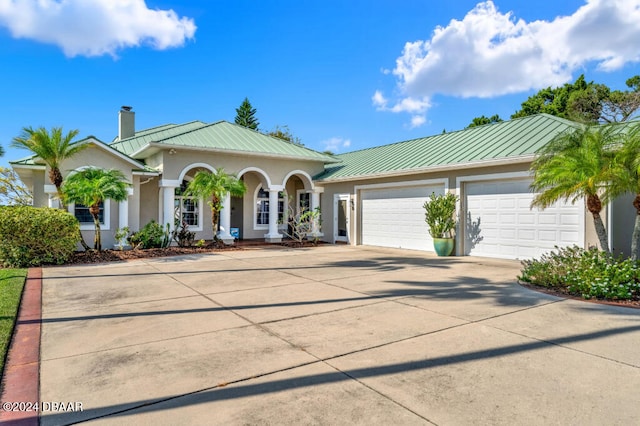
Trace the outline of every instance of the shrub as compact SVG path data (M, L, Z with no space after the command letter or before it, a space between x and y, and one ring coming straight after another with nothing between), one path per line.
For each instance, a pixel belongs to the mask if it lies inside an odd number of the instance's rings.
M184 221L182 221L181 226L177 228L172 231L172 236L173 240L175 240L179 247L191 247L194 241L196 233L188 230L188 224Z
M149 221L142 229L129 237L129 243L135 248L140 248L144 249L153 248L162 248L168 246L170 241L170 235L169 226L164 230L162 226L154 220Z
M439 195L432 193L429 200L424 203L423 207L425 210L425 221L428 225L430 235L434 238L452 238L452 232L456 226L456 220L455 215L458 196L454 194L450 193Z
M615 300L640 300L640 267L638 263L630 259L617 258L610 254L594 248L586 250L575 247L557 248L557 253L553 252L541 256L540 261L535 259L523 261L522 275L518 277L522 281L543 287L554 288L588 299L595 298Z
M23 267L36 266L44 264L62 264L67 262L76 249L80 234L79 223L74 216L63 210L50 208L39 208L27 206L0 207L0 261L4 267Z

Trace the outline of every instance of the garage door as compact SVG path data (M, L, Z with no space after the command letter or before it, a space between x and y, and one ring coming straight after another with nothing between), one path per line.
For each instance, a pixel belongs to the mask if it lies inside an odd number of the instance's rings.
M428 232L428 227L424 220L424 211L423 204L433 192L440 194L444 194L444 184L364 190L361 193L362 219L362 244L367 245L433 251L433 244Z
M467 214L465 228L465 253L471 255L518 259L538 257L543 253L553 250L555 246L584 245L584 224L583 203L579 201L575 204L560 202L544 210L529 208L534 195L529 192L530 179L519 179L468 183L465 185Z

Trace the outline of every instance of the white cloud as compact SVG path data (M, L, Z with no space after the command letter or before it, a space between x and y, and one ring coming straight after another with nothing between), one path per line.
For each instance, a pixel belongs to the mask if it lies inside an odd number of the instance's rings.
M397 60L393 74L397 80L397 99L390 101L378 90L372 100L377 109L396 112L409 112L412 116L412 126L422 125L433 95L486 98L560 85L573 79L573 72L589 64L595 64L600 70L611 71L621 68L626 63L640 61L640 0L587 0L585 4L570 16L558 17L551 21L536 21L528 23L521 19L517 19L509 12L501 14L492 1L481 2L461 20L452 19L446 27L437 27L429 40L420 40L406 43L402 54ZM385 99L383 105L375 99ZM396 104L388 108L389 102Z
M67 56L99 56L107 54L115 56L117 51L124 48L145 45L161 50L182 45L194 36L196 29L193 19L178 16L173 10L153 10L148 8L143 0L0 0L0 26L7 27L14 38L25 38L59 46Z
M351 139L346 139L339 137L332 137L332 138L322 141L321 144L324 145L324 151L330 151L336 153L343 149L351 147Z

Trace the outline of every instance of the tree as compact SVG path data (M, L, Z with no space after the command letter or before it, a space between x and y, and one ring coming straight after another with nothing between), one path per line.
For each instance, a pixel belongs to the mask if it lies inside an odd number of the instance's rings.
M276 125L274 129L267 133L267 135L284 140L291 143L299 145L304 145L299 137L294 136L287 125L282 126Z
M236 109L235 123L253 130L258 130L259 123L255 115L257 111L251 104L247 98L245 98L241 105Z
M94 245L94 249L100 251L102 248L101 243L100 220L99 216L100 208L100 204L109 200L113 200L119 202L126 200L128 196L127 189L130 185L121 171L113 169L107 170L91 167L69 175L61 188L65 202L75 202L89 207L89 212L93 219L95 228Z
M632 90L624 91L615 91L611 92L608 98L603 101L603 105L601 117L603 121L608 123L628 121L636 117L640 107L640 74L626 80L626 85Z
M598 123L601 119L603 108L603 103L610 97L610 89L606 85L598 84L591 82L586 85L583 89L575 90L570 93L567 101L566 110L564 114L565 117L574 121L587 124L593 124Z
M20 136L13 138L12 143L12 147L27 149L29 150L47 164L49 168L49 179L55 186L63 208L65 207L64 201L61 195L61 188L63 181L63 177L60 168L63 161L71 157L83 149L87 148L89 144L74 144L73 140L79 132L78 130L71 130L64 136L62 127L54 127L50 132L42 126L37 129L29 127L24 127Z
M623 122L636 117L640 107L640 76L631 77L626 82L628 91L611 90L607 85L590 82L586 82L584 75L580 75L575 82L554 88L549 87L541 90L531 96L521 104L521 109L514 113L510 118L517 118L541 113L545 113L556 116L587 124Z
M640 124L637 124L626 131L620 132L620 144L615 154L614 163L609 189L612 199L625 193L630 193L635 194L632 204L635 209L636 213L631 243L631 257L634 261L640 259Z
M562 86L554 88L549 87L541 90L531 96L521 104L521 109L513 114L510 118L516 118L528 116L541 113L545 113L564 118L569 118L568 109L569 99L574 92L583 91L587 89L592 84L585 81L584 75L580 75L574 83L567 83Z
M211 198L208 202L212 213L212 228L214 236L214 240L218 240L217 232L219 223L220 212L222 209L222 204L227 194L234 196L241 197L246 191L246 187L243 181L239 180L234 175L226 174L223 168L218 168L215 172L203 171L199 171L195 174L194 178L188 185L185 191L185 195L200 197L204 199Z
M32 205L33 201L33 195L29 189L22 184L17 174L12 169L8 168L0 167L0 205L22 205L20 206Z
M575 130L561 133L540 151L532 164L533 180L531 188L538 193L532 203L532 207L546 208L560 199L574 203L582 197L586 198L588 211L592 214L596 232L602 250L609 252L607 233L600 214L604 205L613 197L606 187L612 176L611 169L614 153L612 146L616 139L616 135L611 126L583 126Z
M498 123L504 121L498 116L500 115L496 114L490 117L487 117L483 115L479 117L475 117L472 121L466 128L470 128L488 124Z
M4 150L2 146L0 144L0 156L1 158L4 154Z

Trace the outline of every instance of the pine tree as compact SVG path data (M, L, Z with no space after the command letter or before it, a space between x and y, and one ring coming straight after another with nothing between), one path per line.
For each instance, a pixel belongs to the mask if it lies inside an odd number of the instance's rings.
M257 118L255 117L256 109L252 107L251 103L249 101L246 97L240 106L240 107L235 110L237 114L235 118L235 123L253 130L258 130L259 123Z

